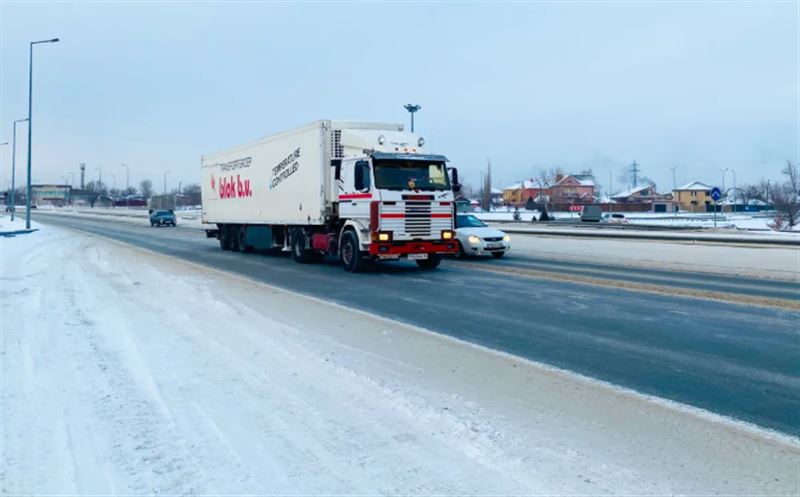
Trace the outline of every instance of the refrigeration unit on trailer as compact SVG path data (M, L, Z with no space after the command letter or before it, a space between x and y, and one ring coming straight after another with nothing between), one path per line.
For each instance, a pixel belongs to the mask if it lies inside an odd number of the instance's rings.
M207 230L208 237L217 237L222 249L248 252L254 249L280 249L290 251L296 262L318 261L326 254L338 256L348 272L361 271L371 260L413 259L423 270L437 267L443 255L458 251L454 237L454 192L459 188L456 168L448 168L446 156L424 152L424 138L403 131L403 125L322 120L246 144L202 157L202 220L217 227Z

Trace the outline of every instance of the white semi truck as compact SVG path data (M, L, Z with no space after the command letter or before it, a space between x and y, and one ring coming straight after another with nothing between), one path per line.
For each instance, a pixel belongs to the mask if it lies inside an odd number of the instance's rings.
M269 136L253 142L202 157L202 221L216 227L207 231L207 236L218 238L221 249L247 252L257 249L279 249L290 252L294 260L301 263L320 261L326 253L339 257L345 269L351 272L362 271L371 260L413 259L423 269L433 269L439 265L442 255L457 252L454 230L454 192L459 190L457 170L447 167L446 156L425 153L423 138L403 131L403 125L322 120L299 128Z

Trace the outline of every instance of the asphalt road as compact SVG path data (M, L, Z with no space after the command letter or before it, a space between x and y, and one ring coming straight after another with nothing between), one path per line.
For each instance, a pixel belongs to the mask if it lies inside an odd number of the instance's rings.
M800 312L790 310L578 283L525 274L532 267L538 273L590 275L594 279L659 285L662 289L707 290L729 294L799 301L797 284L735 277L724 277L660 270L649 271L598 264L546 261L510 254L506 259L468 262L447 259L437 271L421 272L411 263L384 263L374 272L350 275L333 262L300 266L284 256L224 252L215 241L194 228L153 228L124 221L35 214L37 221L109 237L157 252L195 262L416 325L508 353L563 368L652 395L684 403L799 437L800 433Z

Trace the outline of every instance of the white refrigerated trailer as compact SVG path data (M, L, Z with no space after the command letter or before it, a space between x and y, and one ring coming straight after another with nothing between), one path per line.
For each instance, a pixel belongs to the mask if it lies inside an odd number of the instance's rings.
M442 255L458 251L454 235L454 189L458 190L457 170L447 167L446 156L425 153L423 138L403 131L403 125L322 120L302 127L262 138L253 142L202 157L202 221L216 226L207 230L208 237L217 237L222 249L248 252L254 249L280 249L290 251L296 262L315 262L327 254L339 257L347 271L361 271L370 260L413 259L423 269L437 268Z

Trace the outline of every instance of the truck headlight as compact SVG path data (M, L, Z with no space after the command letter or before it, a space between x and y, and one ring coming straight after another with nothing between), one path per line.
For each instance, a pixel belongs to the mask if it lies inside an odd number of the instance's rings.
M373 241L384 242L388 242L392 241L392 232L390 231L379 231L381 232L374 233L373 236Z
M451 240L454 238L454 234L452 230L443 230L441 233L441 238L444 240Z
M503 241L507 243L510 242L510 236L507 234L506 233L503 237Z
M468 238L468 242L472 245L477 245L481 243L481 239L478 236L474 235L470 235Z

